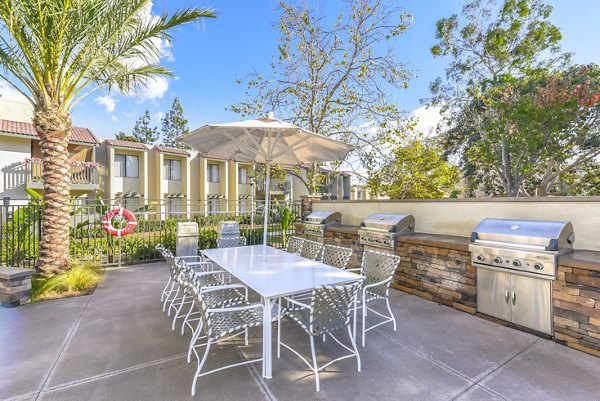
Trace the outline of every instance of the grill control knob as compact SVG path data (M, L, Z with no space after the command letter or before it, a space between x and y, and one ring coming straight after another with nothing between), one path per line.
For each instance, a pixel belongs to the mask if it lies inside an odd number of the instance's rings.
M479 261L483 261L485 260L485 256L482 254L480 254L475 258Z
M538 262L534 264L534 268L537 270L541 270L544 269L544 265L542 263Z
M494 262L497 263L502 263L503 261L504 260L500 257L498 256L494 258Z
M515 259L512 264L513 264L513 266L517 267L521 267L522 263L519 259Z

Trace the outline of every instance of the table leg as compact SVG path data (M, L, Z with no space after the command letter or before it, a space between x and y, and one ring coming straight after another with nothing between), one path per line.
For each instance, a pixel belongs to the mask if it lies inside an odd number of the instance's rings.
M263 378L270 379L272 378L272 309L276 300L277 299L263 298L263 371Z

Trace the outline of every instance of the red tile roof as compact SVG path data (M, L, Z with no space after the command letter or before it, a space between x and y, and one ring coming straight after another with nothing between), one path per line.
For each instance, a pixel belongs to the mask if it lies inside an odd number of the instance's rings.
M122 148L140 150L146 151L149 149L148 148L145 144L141 143L128 141L118 140L114 139L116 140L105 140L105 141L108 146Z
M183 149L169 147L154 145L154 149L161 153L164 153L176 155L180 155L188 157L191 156L189 152Z
M32 137L39 139L34 126L30 123L13 121L0 119L0 132L2 132ZM99 142L95 135L87 128L79 127L73 127L72 129L71 142L79 142L98 146Z

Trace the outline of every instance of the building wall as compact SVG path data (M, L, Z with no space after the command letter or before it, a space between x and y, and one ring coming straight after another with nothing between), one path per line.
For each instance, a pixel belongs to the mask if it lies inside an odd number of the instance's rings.
M27 180L27 175L24 162L25 159L31 157L31 140L27 138L6 136L0 136L0 198L9 197L16 199L26 199L28 196L24 190Z
M600 250L600 197L550 197L546 198L441 199L427 200L321 201L313 203L313 211L341 211L343 224L350 225L359 225L363 218L372 213L413 214L416 220L416 231L426 233L462 236L469 237L476 225L484 218L526 219L535 220L567 220L573 223L576 234L576 247L580 249Z

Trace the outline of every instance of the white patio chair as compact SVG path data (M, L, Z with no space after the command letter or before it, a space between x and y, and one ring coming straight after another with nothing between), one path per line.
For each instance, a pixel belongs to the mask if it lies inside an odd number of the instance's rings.
M309 240L305 240L300 251L299 255L308 259L319 260L320 253L323 247L323 244L319 242Z
M183 258L189 265L193 266L197 266L201 269L212 268L212 264L208 265L201 256L185 256L181 258ZM167 282L161 293L161 302L164 302L167 297L172 293L176 284L173 280L175 275L170 274ZM158 244L154 247L168 263L168 259L172 260L173 256L172 252L162 244ZM165 311L166 303L163 308Z
M335 362L352 357L356 357L357 363L357 371L361 371L361 364L360 357L350 325L350 315L352 311L356 311L356 305L357 293L361 284L358 282L342 286L321 286L313 289L310 305L298 301L292 298L286 298L291 307L279 309L278 318L277 351L277 357L279 358L282 345L302 359L315 374L316 384L316 391L320 391L319 372ZM282 316L288 316L296 322L303 328L310 338L312 363L291 347L281 341L281 320ZM314 338L321 335L325 337L329 335L341 346L351 353L332 360L319 367L316 357ZM344 344L331 333L346 328L351 344L351 348Z
M294 236L290 236L287 241L286 247L284 250L289 253L298 254L301 252L303 244L305 240L302 238Z
M187 282L193 283L196 288L201 292L208 288L218 287L221 291L212 293L212 297L209 301L209 305L218 305L240 301L247 299L247 289L243 284L225 285L225 271L201 272L196 272L180 258L177 257L173 260L179 273L176 279L179 286L177 291L181 291L181 297L173 301L169 309L169 313L173 307L175 312L172 323L172 330L175 330L176 324L178 319L183 318L182 328L181 333L184 334L186 325L193 329L190 323L190 317L194 308L194 303L193 298L187 299L187 294L184 284ZM190 305L187 314L180 315L184 305ZM245 296L240 293L237 289L244 289Z
M358 298L359 308L362 309L362 345L364 348L366 340L366 332L386 323L392 322L394 331L396 331L396 321L391 309L389 302L389 288L395 271L399 265L401 260L400 256L385 253L371 250L366 250L363 255L360 272L365 278L362 284L361 294ZM381 300L385 301L389 316L383 314L372 309L367 306L368 303L377 300ZM374 313L379 316L384 318L384 320L368 328L366 326L366 316L369 311ZM354 335L356 335L356 323L354 326Z
M217 238L217 247L220 248L228 248L232 247L245 246L247 245L247 241L246 237L242 236L238 237L229 237Z
M181 289L177 280L182 264L175 263L175 258L169 250L165 250L165 258L170 270L170 277L171 285L165 296L163 303L163 311L167 311L167 315L170 316L172 310L177 310L182 299L180 295ZM202 276L202 281L204 286L223 285L225 280L225 272L221 271L215 270L211 262L197 262L189 263L185 262L183 258L179 258L185 267L191 269L194 273L194 274Z
M248 345L248 328L262 325L262 312L263 305L258 303L252 304L246 304L239 306L210 307L205 300L211 290L218 291L218 287L201 292L192 284L186 282L185 286L189 294L193 296L196 303L200 311L200 318L202 322L198 329L203 335L207 342L200 344L194 344L200 338L199 334L194 336L191 345L192 349L198 360L198 366L195 373L192 385L191 394L193 397L196 392L196 386L198 378L215 372L234 367L262 361L262 358L254 359L228 365L221 367L202 373L202 369L207 359L212 344L244 334L245 338L245 344ZM205 350L202 356L202 358L195 348L206 346Z
M342 269L346 269L353 252L354 251L350 248L343 247L327 244L323 246L321 257L321 262L328 265Z

